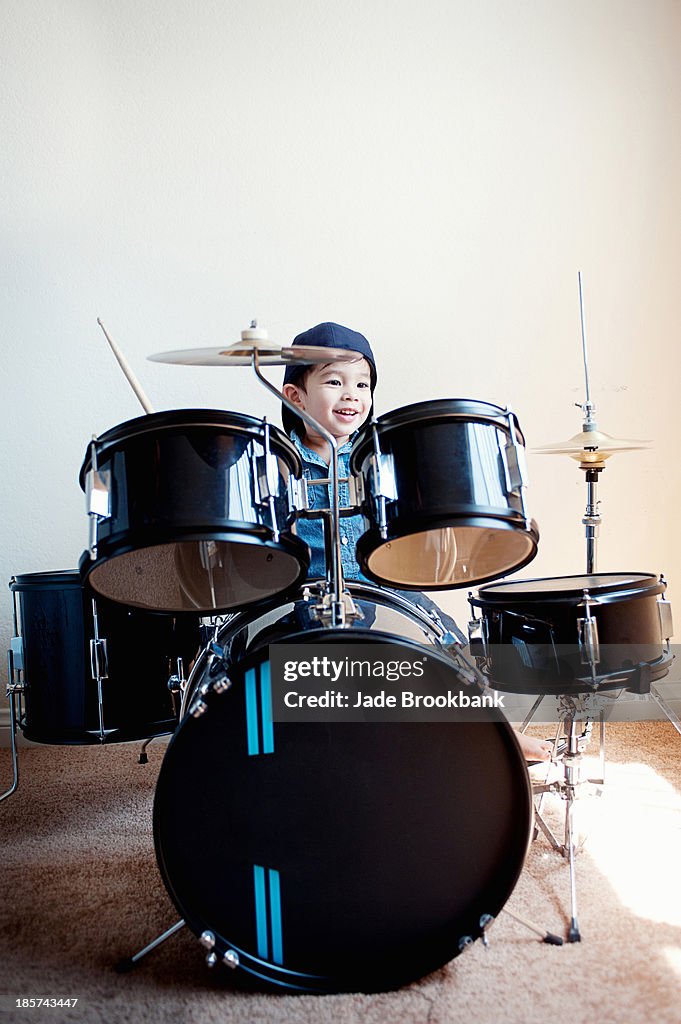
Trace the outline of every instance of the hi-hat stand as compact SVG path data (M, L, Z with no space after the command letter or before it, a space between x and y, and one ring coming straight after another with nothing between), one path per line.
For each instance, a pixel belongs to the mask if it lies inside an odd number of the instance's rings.
M576 698L565 695L558 696L558 727L554 744L554 754L562 735L564 750L555 758L563 767L563 778L551 783L532 783L533 793L539 799L535 812L537 826L552 846L568 860L570 877L570 922L567 938L569 942L581 941L581 935L578 922L575 859L577 851L574 823L574 807L578 792L586 781L602 786L605 779L605 705L598 691L597 668L600 657L596 621L592 616L588 589L585 589L583 639L585 667L590 671L591 680L585 678L583 695ZM535 450L543 454L566 454L577 460L584 473L587 490L586 508L582 520L585 530L586 554L586 573L589 577L597 572L597 545L601 523L598 483L608 458L617 452L641 449L647 446L647 442L613 438L598 429L590 391L582 280L581 271L578 276L581 336L585 384L585 401L577 404L584 416L581 432L565 442L544 446ZM557 793L565 802L564 842L559 842L541 815L541 802L545 793ZM592 721L596 716L600 721L600 779L582 780L582 756L592 732ZM538 697L521 727L523 733L544 699L544 693ZM646 690L662 705L661 698L653 691L648 677ZM577 725L578 719L584 723L580 734Z

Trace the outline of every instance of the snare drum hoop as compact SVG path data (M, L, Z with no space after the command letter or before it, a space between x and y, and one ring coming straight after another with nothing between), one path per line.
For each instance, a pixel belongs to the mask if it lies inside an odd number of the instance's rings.
M480 588L477 597L470 597L471 605L482 608L497 608L509 605L559 605L568 607L584 605L584 589L588 590L594 606L609 604L663 594L666 587L654 574L629 572L625 574L607 573L578 574L559 577L536 578L493 583ZM571 581L586 581L586 585L570 587L565 589L537 589L532 591L521 589L532 584L544 584L554 582L566 583ZM622 582L607 583L608 580L616 580L619 575ZM594 585L587 581L597 581Z

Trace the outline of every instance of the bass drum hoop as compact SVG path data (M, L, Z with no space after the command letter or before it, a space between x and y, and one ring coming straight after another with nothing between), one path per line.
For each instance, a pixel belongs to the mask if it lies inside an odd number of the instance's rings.
M345 586L355 601L364 601L404 612L417 624L424 634L424 642L438 645L447 632L431 618L428 612L402 595L363 581L345 581ZM290 606L292 612L302 599L303 589L299 587L297 591L269 598L267 606L251 606L243 611L226 614L217 625L216 639L221 640L226 633L233 636L241 629L257 622L269 612L282 611ZM209 650L205 646L195 661L183 691L179 719L183 718L199 683L201 674L204 670ZM307 580L304 590L321 593L326 585L325 579ZM256 636L250 650L256 651L268 641L258 644ZM328 628L320 624L316 628L321 632Z

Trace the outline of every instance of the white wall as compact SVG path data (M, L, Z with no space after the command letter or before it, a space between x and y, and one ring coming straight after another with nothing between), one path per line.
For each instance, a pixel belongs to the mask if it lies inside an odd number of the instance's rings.
M145 361L156 350L230 343L254 316L282 341L324 318L340 321L369 335L380 362L379 412L433 397L475 397L515 406L530 446L567 438L580 428L583 391L576 271L584 272L592 388L601 427L613 435L653 440L649 451L616 456L603 475L600 569L666 572L672 598L681 584L678 374L681 135L681 8L676 0L501 0L406 3L399 0L188 2L181 0L9 0L0 7L2 220L3 532L0 577L75 566L88 533L77 475L89 437L140 412L95 323L98 315L124 350L158 409L206 406L277 416L276 405L246 370L170 367ZM584 571L584 477L571 459L530 456L530 507L542 530L540 553L525 575L545 576ZM8 591L0 607L0 649L12 634ZM450 593L441 602L465 620L465 599Z

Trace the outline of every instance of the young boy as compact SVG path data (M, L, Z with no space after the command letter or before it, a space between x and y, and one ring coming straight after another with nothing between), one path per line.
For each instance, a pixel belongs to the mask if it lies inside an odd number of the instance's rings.
M326 321L296 336L291 344L295 347L310 345L320 347L341 349L357 354L354 359L311 365L298 364L287 366L282 393L296 406L306 412L337 439L339 477L348 477L350 453L355 434L373 413L373 393L377 380L376 364L370 344L363 335L338 324ZM283 425L301 455L306 480L328 476L331 454L326 439L285 407L282 412ZM365 580L355 557L356 543L365 528L363 516L357 515L340 518L341 561L344 577L349 580ZM312 553L308 578L322 578L327 574L322 525L319 519L301 519L297 524L297 535L308 544ZM549 760L551 744L516 732L524 756L529 760ZM323 484L307 488L310 508L329 508L329 488ZM425 595L405 594L409 598L436 610L451 631L461 636L456 624ZM339 488L340 506L349 504L348 485L344 483Z
M373 393L377 379L375 360L369 343L363 335L335 323L322 323L297 336L292 343L295 347L309 345L346 350L357 354L353 360L307 366L298 364L286 367L283 392L290 401L307 412L335 437L338 445L338 471L341 478L349 476L349 459L353 436L373 412ZM319 434L309 429L302 419L284 408L282 414L284 427L296 446L303 462L304 477L308 480L329 477L330 452L328 442ZM365 528L363 516L357 515L340 519L341 563L345 578L351 580L364 579L355 556L356 543ZM310 546L312 557L308 575L311 579L325 577L326 567L322 525L320 520L300 519L297 525L297 535ZM329 508L329 489L322 484L307 488L310 508ZM339 489L340 506L349 505L348 484L342 483Z

